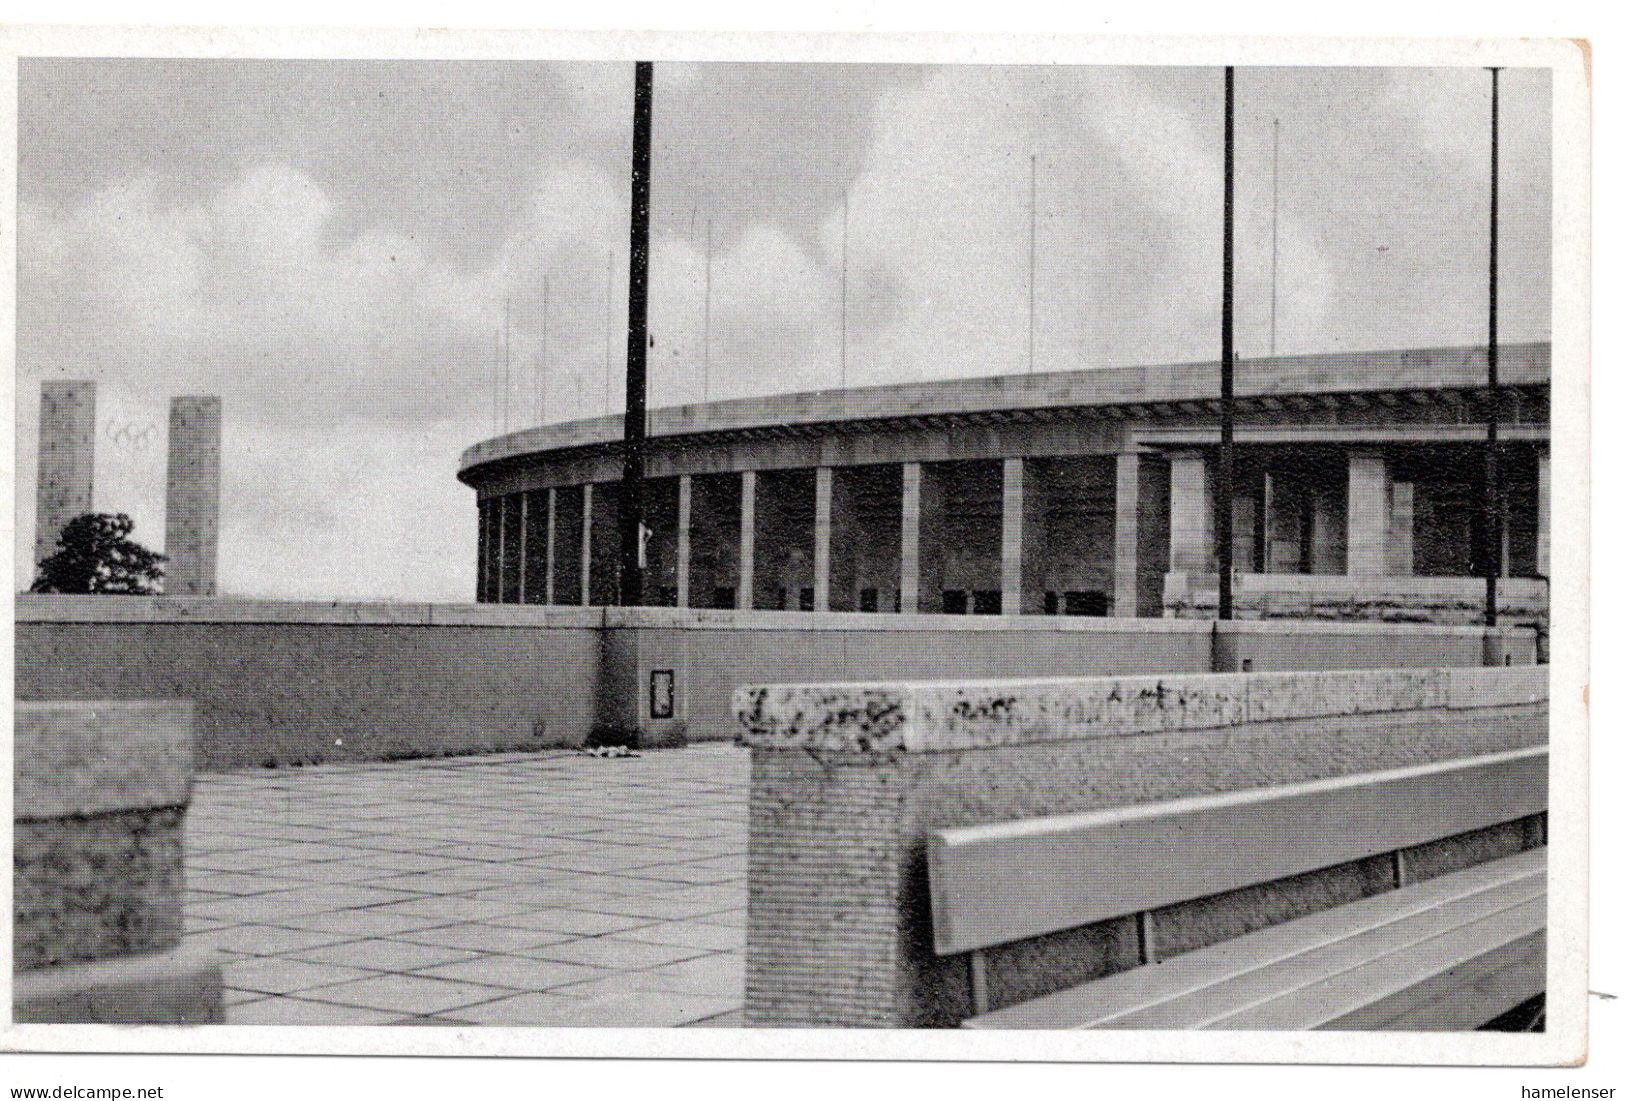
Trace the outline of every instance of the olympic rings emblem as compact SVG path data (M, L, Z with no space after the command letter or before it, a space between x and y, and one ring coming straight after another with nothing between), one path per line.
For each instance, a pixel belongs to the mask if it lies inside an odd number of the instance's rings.
M121 422L107 421L104 426L104 435L112 442L125 450L144 451L152 445L156 432L156 426L151 423L140 425L130 422Z

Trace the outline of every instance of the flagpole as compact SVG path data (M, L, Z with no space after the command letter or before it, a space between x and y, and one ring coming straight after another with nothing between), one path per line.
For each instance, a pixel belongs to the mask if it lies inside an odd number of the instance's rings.
M537 417L538 424L545 422L547 409L547 373L549 298L549 279L544 275L542 283L542 306L540 352L538 376L538 393L539 405Z
M1280 121L1277 117L1273 122L1272 182L1271 266L1270 353L1273 358L1277 351L1277 299L1278 277L1278 222L1279 200L1279 147Z
M1217 496L1218 586L1218 619L1229 620L1233 617L1233 507L1234 449L1233 311L1234 271L1233 245L1234 195L1234 68L1228 65L1225 69L1223 223L1220 444Z
M843 194L842 215L842 256L841 279L841 342L840 379L842 390L846 385L847 373L848 319L849 228L849 193Z
M652 63L639 61L635 69L631 196L629 295L626 379L627 387L623 432L623 464L618 521L620 541L620 603L624 606L642 605L641 533L643 525L644 455L646 440L648 283L650 219L653 76Z
M1500 502L1500 457L1499 428L1501 396L1498 374L1498 257L1499 67L1491 67L1490 217L1489 246L1487 378L1489 393L1485 455L1484 460L1486 488L1484 497L1485 539L1488 544L1484 558L1486 588L1485 607L1485 626L1494 628L1498 623L1498 597L1497 586L1501 563L1503 517Z
M706 223L705 288L702 372L702 400L708 402L709 398L710 331L712 295L713 232L712 219L708 216Z
M1030 374L1034 370L1035 326L1036 237L1036 154L1030 156L1029 216L1028 327L1028 355L1027 370Z

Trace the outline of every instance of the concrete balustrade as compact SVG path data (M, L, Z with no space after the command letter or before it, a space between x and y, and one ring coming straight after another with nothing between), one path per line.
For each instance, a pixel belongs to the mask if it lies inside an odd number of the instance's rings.
M734 737L731 692L741 683L789 680L1014 676L1059 669L1081 675L1481 664L1488 640L1519 664L1534 660L1534 640L1528 631L1326 622L1241 622L1220 626L1196 620L1065 617L812 613L661 608L637 609L497 605L351 604L22 594L16 608L16 692L23 699L187 698L197 705L199 767L217 768L423 756L580 745L595 733L645 744ZM656 715L650 692L670 678L671 714Z
M928 830L1108 809L1460 759L1546 743L1547 670L1537 669L1427 669L1111 677L1060 680L838 683L740 688L733 699L745 742L752 748L746 1024L770 1027L948 1027L971 1014L973 982L984 982L991 1008L1022 1002L1140 964L1133 916L1040 936L989 951L979 980L965 956L937 956L932 947L925 847ZM1379 856L1169 907L1154 914L1161 959L1392 888L1392 859ZM1539 816L1403 850L1406 873L1414 883L1544 843Z
M193 762L192 706L184 702L18 703L15 705L13 889L13 1019L21 1023L201 1024L221 1021L221 975L213 953L182 949L184 816L189 802Z

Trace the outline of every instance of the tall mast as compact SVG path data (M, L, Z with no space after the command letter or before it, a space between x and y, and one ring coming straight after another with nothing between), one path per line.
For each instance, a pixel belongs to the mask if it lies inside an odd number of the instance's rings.
M1486 443L1484 460L1486 488L1484 499L1485 540L1488 544L1484 558L1486 587L1485 626L1494 627L1498 621L1497 581L1500 572L1504 518L1501 507L1499 426L1501 398L1498 374L1498 255L1499 67L1492 67L1490 169L1490 198L1487 377L1489 392Z
M652 123L653 79L652 62L636 62L635 76L631 192L629 296L625 410L623 434L623 464L618 521L620 541L619 603L628 607L642 604L642 554L644 452L646 441L646 377Z
M1029 229L1028 312L1027 370L1030 374L1034 370L1035 328L1036 241L1036 240L1036 153L1030 156Z
M1218 590L1218 619L1227 621L1233 617L1233 488L1234 469L1233 290L1234 150L1234 68L1228 65L1225 70L1222 317L1221 322L1221 376L1220 449L1217 492Z
M1277 117L1273 122L1272 183L1271 260L1270 333L1270 353L1273 358L1277 351L1277 299L1278 277L1278 224L1279 202L1279 151L1280 121Z

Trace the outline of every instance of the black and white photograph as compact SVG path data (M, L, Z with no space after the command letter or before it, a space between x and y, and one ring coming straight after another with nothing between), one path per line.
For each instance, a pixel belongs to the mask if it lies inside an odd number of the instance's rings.
M237 42L176 34L171 45L14 33L13 739L11 1050L774 1057L875 1057L1554 1065L1586 1058L1587 546L1589 459L1586 51L1559 39L1392 43L1171 41L1154 49L1012 37L990 44L512 37Z

